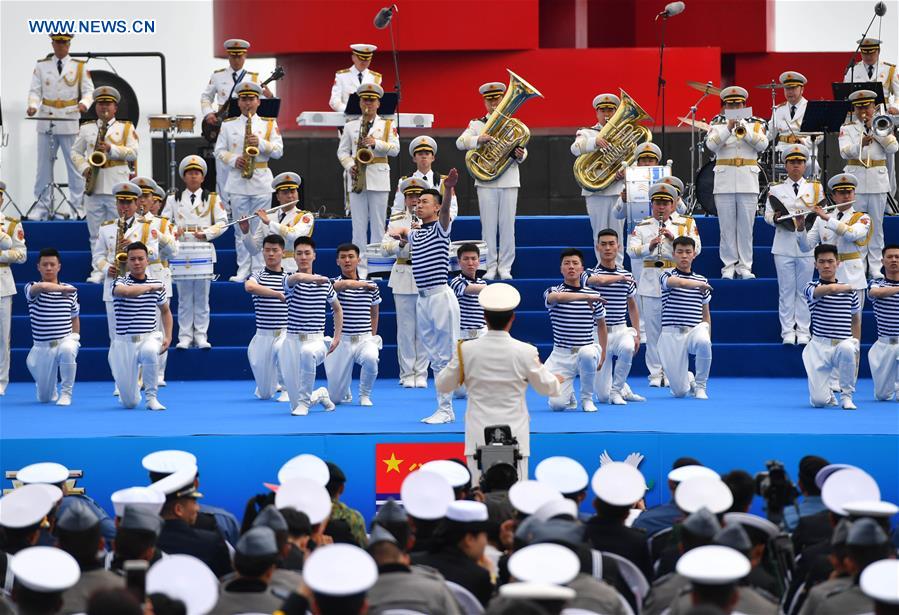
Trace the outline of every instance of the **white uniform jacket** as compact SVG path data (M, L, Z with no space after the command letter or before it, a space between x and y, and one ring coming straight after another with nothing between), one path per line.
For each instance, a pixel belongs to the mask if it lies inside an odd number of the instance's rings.
M395 156L399 153L400 145L394 118L386 119L376 116L366 136L372 136L375 140L375 145L371 148L374 155L372 162L365 166L366 191L382 191L386 192L391 189L390 180L390 167L387 161L387 156ZM361 117L345 123L337 152L337 157L342 167L348 172L355 164L355 158L361 125Z
M260 82L258 73L244 70L234 71L230 66L213 71L208 83L201 95L201 108L204 117L210 113L216 113L232 93L232 89L238 84L244 81Z
M867 244L871 236L872 228L869 216L850 207L838 221L838 211L829 212L829 220L825 222L819 217L806 233L797 233L797 240L801 250L813 250L818 244L831 244L837 246L840 260L836 278L842 283L850 284L853 289L858 290L867 288L865 259L867 252Z
M890 192L890 174L887 167L887 159L899 150L899 142L892 131L885 137L878 136L872 132L873 141L866 146L862 146L862 138L866 133L864 124L855 120L843 125L840 130L839 143L841 157L847 161L844 171L853 175L857 178L858 184L855 190L856 194L873 194Z
M273 176L267 162L272 159L280 159L283 154L283 141L275 119L256 115L252 116L251 133L259 138L259 153L256 157L256 166L252 177L248 179L241 178L242 170L236 166L237 159L243 155L246 126L249 117L242 115L224 120L215 147L215 157L230 168L225 188L228 195L260 195L272 193L271 183Z
M595 126L582 128L577 131L575 139L570 148L571 153L575 156L591 153L597 150L596 138L604 125L598 122ZM599 195L600 196L612 196L619 195L624 186L624 181L614 181L604 189L595 192L584 189L582 189L581 195L585 197Z
M652 240L659 235L660 225L657 219L650 217L637 224L628 239L627 251L631 258L644 261L640 278L637 282L638 286L638 294L653 297L661 297L660 277L663 272L674 267L673 258L673 241L665 238L654 249L650 249L649 245ZM696 254L701 253L701 242L696 224L692 217L684 216L675 213L664 223L664 227L676 237L682 236L691 237L696 244ZM655 267L656 260L660 260L664 263L662 267Z
M10 265L14 264L23 264L26 260L27 252L24 233L20 220L6 216L0 211L0 297L12 296L17 293Z
M413 221L412 214L405 210L401 212L392 214L383 238L381 244L382 253L386 256L396 256L397 260L393 265L389 279L388 285L395 294L409 294L416 295L418 291L413 275L411 260L411 244L407 243L401 247L399 241L388 234L395 229L404 227L410 229Z
M94 194L112 194L112 189L115 184L129 180L130 170L127 163L137 161L138 149L138 137L136 129L130 122L112 119L108 124L104 142L112 146L107 153L107 165L101 168L95 184ZM99 120L82 125L72 147L71 156L75 166L82 174L90 166L88 159L93 152L99 131Z
M333 111L340 112L344 112L350 95L355 93L360 85L366 83L370 83L381 84L382 76L380 73L367 69L361 72L362 78L360 82L359 76L359 72L353 65L352 67L335 72L335 80L331 90L329 105Z
M706 138L706 146L715 154L716 164L714 168L714 194L759 193L759 181L758 177L760 169L757 163L758 154L766 149L768 143L766 123L760 118L752 118L745 120L746 132L744 138L739 138L728 129L727 120L722 116L717 116L713 121Z
M784 182L772 184L769 189L769 199L766 203L764 218L767 223L776 228L772 249L772 254L791 257L808 257L812 256L811 252L802 250L796 240L796 233L775 222L776 218L781 214L776 213L771 204L770 197L775 197L792 213L804 212L811 213L812 207L825 198L823 186L818 181L809 181L804 178L800 178L798 195L794 193L792 180L788 178Z
M62 59L62 72L58 72L57 57L52 54L36 62L28 95L28 107L36 109L39 117L57 117L75 121L63 121L53 125L54 134L63 135L78 134L80 114L78 107L79 102L89 109L93 101L92 95L94 87L90 74L86 67L86 61L68 56ZM40 134L49 131L49 121L37 121L37 130Z

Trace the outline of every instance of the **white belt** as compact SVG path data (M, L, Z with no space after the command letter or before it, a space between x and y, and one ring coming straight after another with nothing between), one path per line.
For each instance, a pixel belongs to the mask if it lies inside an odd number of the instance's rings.
M664 332L666 331L674 333L688 333L694 329L697 325L669 325L667 326L663 326L661 330Z
M899 336L879 336L878 341L885 344L891 345L895 345L899 344Z
M556 346L554 345L553 349L558 350L563 353L576 354L583 348L594 345L595 344L584 344L586 345L568 347Z
M460 339L466 340L475 339L480 335L483 330L482 327L478 329L464 329L460 330Z
M369 332L366 333L345 335L343 338L349 340L350 343L357 343L372 337L372 334Z
M268 337L279 337L285 330L285 328L273 329L266 329L256 328L256 335Z
M845 340L850 338L832 338L815 335L812 335L811 340L825 345L836 346Z
M46 341L34 341L32 346L39 347L46 347L53 348L61 344L67 337L63 337L58 339Z
M304 333L302 332L298 333L294 333L288 332L286 336L293 339L297 339L302 342L309 341L320 340L324 340L324 333L320 332Z
M430 296L442 291L449 287L446 285L439 286L425 289L418 289L418 297L425 297Z
M142 341L157 331L152 331L144 333L136 334L116 334L114 339L121 341L125 341L134 343Z
M614 332L627 329L628 325L624 323L621 324L608 326L607 328L608 332Z

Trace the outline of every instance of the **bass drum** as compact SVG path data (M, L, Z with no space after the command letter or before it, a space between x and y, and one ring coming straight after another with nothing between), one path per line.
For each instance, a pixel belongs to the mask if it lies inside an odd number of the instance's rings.
M714 175L715 161L713 160L704 164L695 178L695 198L699 206L706 215L718 216L714 193ZM769 188L769 183L767 174L764 168L760 166L758 177L760 190L759 199L760 208L764 211L764 205L766 201Z

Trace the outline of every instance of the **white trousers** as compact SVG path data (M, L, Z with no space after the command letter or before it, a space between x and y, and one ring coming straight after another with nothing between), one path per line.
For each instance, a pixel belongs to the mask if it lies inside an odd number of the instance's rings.
M659 354L672 394L676 397L683 397L690 391L689 374L689 354L695 355L695 383L698 388L703 388L707 387L712 358L712 349L709 326L704 322L686 330L680 327L663 327L659 340Z
M516 252L515 239L515 224L518 188L499 188L477 187L477 191L482 232L482 239L487 245L487 273L488 279L497 273L510 275ZM497 232L499 237L497 242Z
M206 341L208 328L210 320L210 312L209 297L211 286L211 280L185 280L175 282L178 294L178 336L179 342Z
M36 384L37 401L44 403L57 399L57 373L61 387L61 393L71 395L77 368L76 361L78 350L80 346L79 342L70 335L54 343L48 342L35 342L26 359L26 364Z
M417 325L416 308L418 300L418 294L394 294L394 301L396 308L397 342L397 351L400 377L401 381L407 378L418 377L427 378L428 355L421 336L418 331Z
M69 196L70 201L75 208L81 204L85 183L83 175L79 172L71 158L71 151L75 140L76 134L59 135L39 132L37 136L37 171L34 189L35 204L34 210L43 214L47 214L51 195L50 183L53 179L53 170L51 158L56 152L60 151L59 156L65 164L67 173Z
M221 202L226 211L230 217L231 209L230 200L225 189L230 171L230 166L217 158L215 158L216 176L216 189L218 198Z
M261 209L268 209L271 203L271 193L266 193L261 195L230 195L230 204L232 221L247 216ZM238 224L234 228L237 263L237 276L246 279L252 272L263 267L264 263L261 251L254 255L250 255L243 242L243 234ZM249 234L252 236L261 223L259 217L255 217L249 221L250 227ZM293 246L285 246L285 250L292 250Z
M116 321L113 301L109 300L104 302L107 318L108 335L110 343L110 347L111 349L112 342L115 338L116 332Z
M119 392L119 398L124 407L133 409L140 401L139 373L143 375L143 385L147 399L155 398L157 394L158 359L163 337L158 331L140 335L141 336L117 335L111 344L109 361L112 374Z
M350 385L352 378L353 364L360 365L359 396L371 396L372 389L378 372L379 354L382 344L380 336L374 336L369 333L356 336L343 335L340 343L331 354L326 356L324 361L328 385L329 396L335 404L351 397Z
M302 342L296 334L287 334L279 352L278 357L284 386L288 393L292 410L301 404L309 407L312 403L311 395L316 375L316 368L324 361L330 340L319 334L313 334L311 339Z
M580 400L592 400L598 365L601 355L601 347L596 344L588 344L577 349L569 348L554 347L545 365L548 371L554 374L562 376L564 380L561 384L559 396L549 398L548 402L551 409L558 410L576 407L576 402L574 392L574 380L575 376L580 376Z
M249 361L260 399L267 400L273 397L277 389L278 382L281 377L279 369L279 355L283 344L286 338L284 330L269 330L257 329L256 333L249 344L247 352Z
M460 323L460 313L457 299L449 286L443 286L436 293L417 297L417 323L418 333L427 352L435 379L453 357ZM445 394L437 393L438 408L452 412L452 392Z
M872 194L856 194L856 201L855 210L867 213L871 219L872 231L870 240L867 247L867 267L870 277L879 278L882 265L882 254L884 242L883 224L887 200L887 193L876 193Z
M884 342L884 338L880 338L869 348L868 359L873 380L875 398L879 401L887 401L893 399L899 392L899 344Z
M11 331L12 295L0 297L0 394L4 394L9 381L10 354L11 340Z
M778 282L779 302L779 318L783 337L793 333L809 335L810 317L807 302L804 295L804 289L812 279L814 267L813 257L794 257L774 254L774 258Z
M366 246L370 243L379 242L383 236L386 226L386 219L389 191L365 191L359 193L349 192L352 229L352 242L359 247L363 261L363 268L367 273Z
M105 221L115 219L119 216L115 204L115 196L108 194L95 194L93 195L84 195L83 200L85 213L89 234L91 251L96 244L100 225ZM92 271L98 271L95 267Z
M622 393L632 365L636 332L635 328L622 324L609 327L608 332L606 359L600 371L596 373L594 390L600 403L608 403L611 392ZM613 356L615 361L613 370Z
M662 304L661 297L641 296L642 302L640 316L641 324L645 333L645 362L650 378L663 375L663 366L659 356L658 344L661 331L661 314Z
M599 231L610 228L616 231L619 237L619 253L616 259L617 265L622 265L624 257L624 247L627 239L623 236L624 226L624 220L616 217L612 210L620 195L593 195L585 197L587 212L590 220L592 232L592 238L597 264L600 260L599 251L595 248Z
M820 338L813 336L811 342L805 346L802 355L803 361L807 374L810 399L811 406L821 407L828 403L832 395L830 384L831 372L835 369L838 375L840 389L844 395L854 393L857 376L857 368L860 349L858 340L852 337L842 340L835 344L826 338Z
M758 207L758 195L750 193L721 194L715 193L715 200L718 213L720 232L720 257L723 264L722 273L747 273L751 272L753 261L753 226Z

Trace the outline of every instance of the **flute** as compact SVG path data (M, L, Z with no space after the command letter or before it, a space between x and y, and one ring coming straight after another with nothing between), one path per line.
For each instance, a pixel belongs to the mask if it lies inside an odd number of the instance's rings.
M806 216L816 212L813 210L805 212L800 212L792 214L779 217L776 221L779 222L785 220ZM852 205L856 201L854 200L843 203L826 205L821 209L825 212L829 212L835 209L840 206Z
M252 214L233 221L221 227L224 229L240 223L240 222L249 221L259 216L259 211ZM276 206L263 212L267 215L274 213L286 207L299 203L299 199Z

